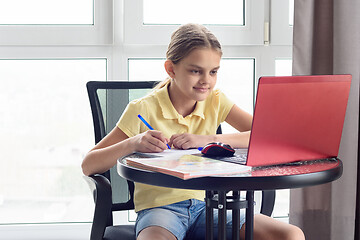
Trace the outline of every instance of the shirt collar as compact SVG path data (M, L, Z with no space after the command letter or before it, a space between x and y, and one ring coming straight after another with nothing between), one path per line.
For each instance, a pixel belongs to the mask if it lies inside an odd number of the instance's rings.
M170 99L168 91L168 87L169 83L165 85L165 86L158 90L157 98L164 118L169 119L179 119L183 118L176 110L173 105ZM200 117L204 119L205 118L204 114L205 108L205 101L198 101L194 110L191 114L186 117L196 116Z

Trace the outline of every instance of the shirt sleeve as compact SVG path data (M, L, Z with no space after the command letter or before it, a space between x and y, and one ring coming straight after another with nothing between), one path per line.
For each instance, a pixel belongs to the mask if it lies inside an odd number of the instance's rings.
M117 127L121 129L128 137L132 137L144 131L143 127L140 125L141 121L138 121L138 114L147 115L146 113L146 109L140 101L135 100L129 103L124 111L117 124Z

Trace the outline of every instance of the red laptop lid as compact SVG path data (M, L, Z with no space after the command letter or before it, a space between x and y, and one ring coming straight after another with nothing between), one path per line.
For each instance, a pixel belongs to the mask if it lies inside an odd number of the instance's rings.
M246 165L255 166L272 165L297 161L319 159L338 156L339 147L348 99L351 81L351 75L316 75L310 76L268 77L261 77L259 81L251 134Z

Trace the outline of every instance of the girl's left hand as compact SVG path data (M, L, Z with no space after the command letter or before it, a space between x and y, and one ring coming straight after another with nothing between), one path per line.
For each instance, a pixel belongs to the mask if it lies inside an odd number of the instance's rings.
M172 145L176 148L181 149L185 149L196 148L201 147L212 141L211 136L205 135L198 135L186 133L181 133L183 134L175 134L171 136L169 144L170 146Z

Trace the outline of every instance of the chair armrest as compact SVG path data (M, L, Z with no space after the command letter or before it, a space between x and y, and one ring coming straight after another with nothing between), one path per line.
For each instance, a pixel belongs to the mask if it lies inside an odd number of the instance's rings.
M276 192L275 190L263 190L262 193L261 209L260 212L261 213L270 217L272 214L274 207L275 202Z
M111 211L112 205L112 194L111 185L108 179L101 175L98 174L87 177L85 175L84 178L88 184L93 194L94 201L95 203L95 207L92 227L91 231L90 240L102 240L106 227L112 225Z

